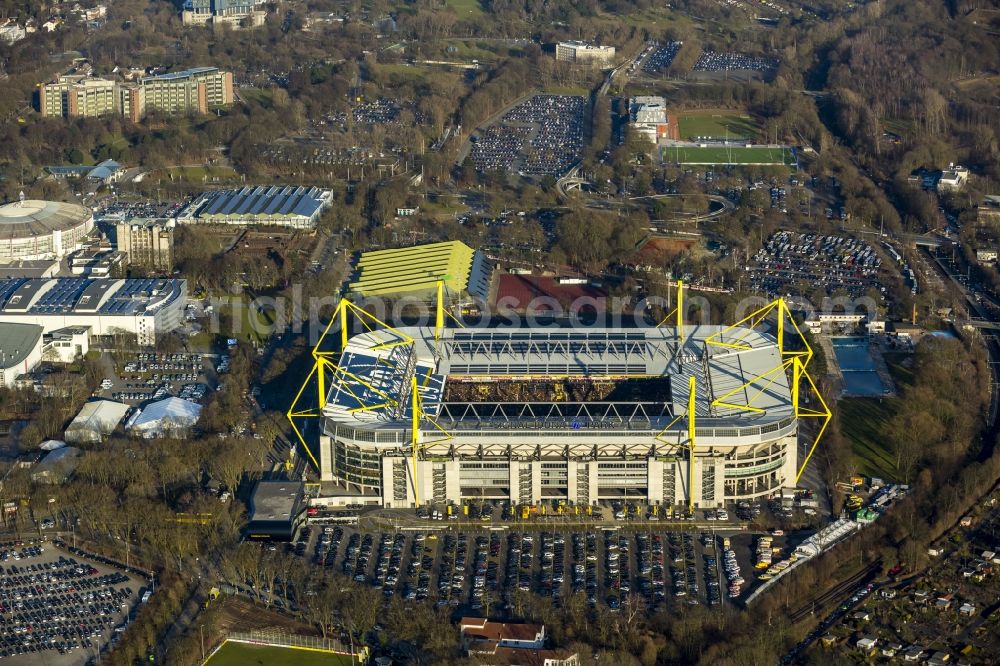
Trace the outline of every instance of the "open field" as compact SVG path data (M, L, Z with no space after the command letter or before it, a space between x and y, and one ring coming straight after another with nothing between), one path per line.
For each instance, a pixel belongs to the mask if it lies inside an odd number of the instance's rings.
M224 646L204 663L209 666L349 666L353 660L348 656L296 648L261 646L239 643L227 642Z
M755 146L748 148L744 146L718 146L714 145L705 147L691 146L671 146L663 148L662 157L665 162L684 164L722 165L726 164L741 165L782 165L793 166L796 162L794 151L789 147L773 148L762 146Z
M479 0L445 0L444 4L454 10L458 16L462 18L471 17L479 17L483 12Z
M680 135L681 140L693 140L697 137L721 140L728 139L752 139L759 134L759 126L748 116L730 112L709 112L701 112L681 113L677 115Z

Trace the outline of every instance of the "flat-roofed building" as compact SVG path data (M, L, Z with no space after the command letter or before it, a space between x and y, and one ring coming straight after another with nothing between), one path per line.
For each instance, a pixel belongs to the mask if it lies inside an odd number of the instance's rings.
M122 334L135 335L140 345L154 345L158 335L172 331L181 325L187 300L187 284L185 280L168 279L59 278L41 279L18 278L0 281L0 322L41 325L46 333L70 326L89 326L92 335L107 336Z
M150 110L168 114L205 113L212 109L231 105L234 100L233 74L214 67L200 67L170 73L142 77L135 81L127 81L83 75L59 76L55 82L42 85L39 90L39 110L46 117L96 117L109 114L116 114L138 123Z
M599 46L580 41L567 41L556 43L556 61L584 64L592 64L602 66L609 66L615 57L616 49L612 46Z
M183 26L227 25L232 28L251 27L258 27L263 25L266 13L262 8L265 0L186 0L181 13Z
M271 541L291 541L304 520L305 496L304 482L284 480L259 481L253 491L250 501L248 523L245 532L247 539Z
M71 76L60 76L55 82L42 85L39 91L39 107L43 116L52 117L96 117L117 112L116 95L117 83L111 80L78 75Z
M653 145L657 144L662 140L668 138L666 103L664 97L654 96L637 96L629 99L630 126L641 135L648 139Z
M158 218L134 218L118 222L116 226L116 236L117 250L126 255L129 264L143 266L162 271L172 270L173 264L174 230L175 224L173 220Z
M210 109L230 105L233 101L233 80L231 72L224 72L214 67L202 67L142 78L139 83L144 92L145 108L147 112L155 110L166 114L205 113Z

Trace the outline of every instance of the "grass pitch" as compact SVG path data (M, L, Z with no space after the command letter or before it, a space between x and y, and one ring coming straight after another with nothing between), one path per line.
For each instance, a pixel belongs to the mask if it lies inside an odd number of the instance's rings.
M761 146L747 147L738 145L718 146L713 145L702 148L697 146L671 146L663 148L663 158L666 162L682 164L727 165L779 165L794 166L797 161L793 150L787 147L773 148Z
M743 139L752 140L759 134L759 127L750 117L737 114L692 113L687 115L679 115L678 120L679 135L682 140L693 140L697 137L720 140L731 139Z
M253 645L241 643L227 642L206 662L204 666L350 666L353 660L348 656L293 648Z

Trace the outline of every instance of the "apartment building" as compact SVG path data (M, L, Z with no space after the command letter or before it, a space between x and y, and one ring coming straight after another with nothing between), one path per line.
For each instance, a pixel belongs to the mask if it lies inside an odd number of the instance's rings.
M205 113L214 108L231 105L234 99L233 78L231 72L224 72L214 67L202 67L166 74L143 77L134 82L99 78L81 75L61 76L54 82L42 85L39 91L39 109L43 115L54 117L93 117L113 113L119 114L133 122L139 122L151 109L166 114Z
M187 0L184 4L181 14L183 26L227 25L231 28L258 27L264 24L266 13L262 8L265 0Z
M617 53L614 46L599 46L579 41L566 41L557 43L555 53L557 61L584 64L590 64L602 66L609 66Z
M116 112L117 107L116 98L117 85L115 81L78 75L61 76L53 83L41 85L39 92L39 105L41 113L45 116L58 117L94 117Z
M128 264L145 266L159 271L170 271L173 267L174 224L172 220L149 218L135 218L118 222L116 228L118 251L127 255Z

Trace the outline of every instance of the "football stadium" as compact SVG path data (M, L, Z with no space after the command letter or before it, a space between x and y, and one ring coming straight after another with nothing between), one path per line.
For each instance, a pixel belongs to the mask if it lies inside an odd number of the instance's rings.
M307 448L325 483L389 508L479 499L525 504L553 501L582 505L631 499L692 508L721 506L739 500L769 495L798 481L808 457L800 463L797 444L802 417L823 417L810 456L830 416L805 369L812 354L781 299L734 326L676 324L645 328L530 329L526 328L448 328L439 310L436 326L394 328L380 323L357 335L348 335L347 316L375 319L347 300L339 308L341 346L335 353L315 349L316 366L288 414L294 426L301 417L314 416L319 420L318 444ZM297 405L308 385L316 388L318 404L313 410L298 410ZM800 393L816 395L811 410L799 404Z

